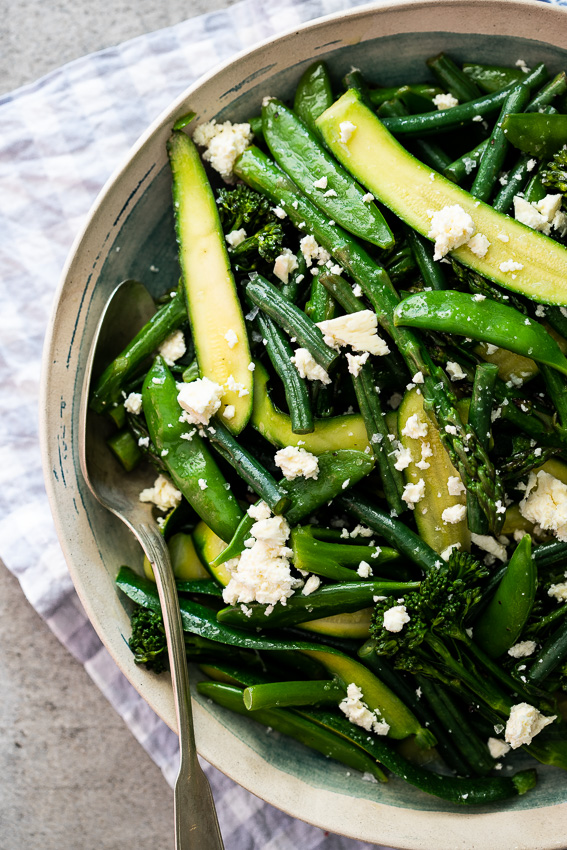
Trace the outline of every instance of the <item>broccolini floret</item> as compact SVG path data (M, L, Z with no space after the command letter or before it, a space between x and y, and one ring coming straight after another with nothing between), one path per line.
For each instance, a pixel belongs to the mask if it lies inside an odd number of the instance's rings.
M240 242L229 249L231 260L239 271L248 272L260 268L265 264L270 267L283 249L284 232L281 222L273 212L269 202L266 198L243 184L239 184L233 189L221 189L217 195L217 202L220 219L225 235L243 229L247 236Z
M161 614L139 605L133 613L131 619L132 633L128 643L137 664L145 664L147 669L160 673L169 668L165 630Z
M540 176L543 183L546 187L551 188L565 195L567 194L567 151L565 147L554 154L552 159L542 171Z

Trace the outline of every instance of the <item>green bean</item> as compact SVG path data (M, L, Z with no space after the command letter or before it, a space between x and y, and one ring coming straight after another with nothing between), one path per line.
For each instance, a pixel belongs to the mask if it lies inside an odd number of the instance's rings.
M313 277L310 299L305 306L305 313L315 324L334 318L335 312L335 303L330 294L320 281L320 274ZM332 413L332 399L333 395L331 385L324 385L318 380L311 383L311 395L316 415L320 417Z
M270 628L287 627L325 617L334 616L339 613L350 613L371 606L375 595L395 595L419 588L419 582L403 582L375 580L352 581L327 585L306 596L297 593L287 599L286 605L273 606L252 602L243 611L240 605L229 606L220 610L217 615L219 622L253 631L261 627Z
M187 320L187 312L182 294L178 293L161 308L105 370L97 381L90 400L90 406L96 413L101 413L117 402L125 383L148 356L152 354L164 339Z
M333 103L333 96L331 84L327 69L323 62L316 62L309 66L303 74L296 89L294 100L294 110L299 117L314 133L318 133L315 124L317 117Z
M341 496L339 503L345 510L385 539L391 545L426 572L434 569L438 569L441 564L438 554L405 525L377 507L361 496L353 493Z
M370 89L368 93L369 98L374 107L378 107L385 102L396 98L407 89L414 93L431 100L438 94L443 93L440 88L427 84L414 84L407 86L398 86Z
M410 147L412 152L420 159L431 167L442 173L450 164L450 159L440 146L433 142L427 141L423 139L413 139ZM403 102L399 98L391 101L387 101L382 104L377 111L377 115L382 119L407 115L411 114L413 110L408 110Z
M441 85L462 103L476 99L481 96L481 91L469 75L465 74L453 61L450 57L443 53L440 54L427 60L426 64L430 69Z
M560 424L563 429L567 428L567 396L565 380L563 376L555 370L544 364L541 364L540 371L545 383L548 395L555 407Z
M280 488L273 477L246 449L242 447L226 427L216 418L213 426L207 428L206 435L217 452L237 471L239 475L268 505L275 514L284 512L290 501Z
M296 338L302 347L307 348L318 364L327 371L336 363L339 353L325 344L322 332L300 309L286 300L275 286L260 275L256 274L250 278L246 286L246 294L250 301L259 307L266 313L291 336Z
M564 661L567 656L567 620L564 620L552 634L551 634L527 671L525 675L528 683L536 685L541 685L550 674Z
M567 564L567 542L557 540L553 540L537 546L534 550L533 556L540 570L546 570L554 565L561 566L565 561Z
M433 250L430 243L415 231L407 226L404 229L407 240L420 272L424 282L425 287L435 290L442 290L447 288L447 284L441 263L433 261Z
M553 102L554 98L563 94L567 91L567 75L563 72L559 72L556 76L543 87L530 102L524 112L539 112L543 111L545 107L549 106Z
M335 679L316 681L289 681L269 683L260 683L245 687L243 694L244 707L251 711L292 706L335 704L339 703L346 695L346 689Z
M463 154L447 166L443 171L444 176L454 182L459 184L470 174L477 168L488 145L488 139L485 139L473 149L467 153Z
M350 88L355 88L359 93L364 102L371 108L373 108L373 104L371 99L368 85L360 70L353 67L343 78L343 85L345 89Z
M395 135L412 136L430 135L468 125L478 115L484 116L489 115L501 108L510 91L515 86L511 85L493 94L489 94L450 109L419 115L385 119L383 123L388 130ZM542 84L547 78L547 72L544 65L538 65L531 73L524 76L522 84L529 88Z
M106 442L108 446L117 458L127 473L134 469L138 464L143 456L136 440L132 434L128 429L123 429L110 437Z
M268 317L259 312L256 321L264 341L266 352L276 372L279 376L283 384L287 404L291 420L291 426L294 433L303 434L312 432L314 428L309 394L305 379L301 378L297 369L291 361L293 351L286 338L277 325Z
M471 193L474 197L487 202L491 195L496 181L505 159L508 148L508 143L506 135L502 127L506 115L512 112L521 112L527 104L530 98L530 90L521 84L509 93L504 103L499 117L493 129L486 149L480 161L471 189Z
M380 781L388 780L373 758L369 758L361 748L340 737L331 731L317 725L308 719L284 709L264 709L250 713L243 703L243 690L223 683L201 682L197 684L198 692L217 703L237 713L246 715L260 723L299 741L308 747L322 753L326 758L333 758L354 769L373 775Z
M503 213L507 213L513 205L513 199L522 189L525 185L535 161L529 154L522 154L518 159L512 169L508 172L505 183L498 192L492 203L493 208L499 212Z
M474 380L469 417L469 425L474 429L481 444L487 450L489 445L491 430L491 416L494 400L494 389L498 374L498 368L495 364L484 363L477 366ZM488 530L488 524L476 498L473 494L469 494L467 501L467 517L470 531L479 534L486 534Z

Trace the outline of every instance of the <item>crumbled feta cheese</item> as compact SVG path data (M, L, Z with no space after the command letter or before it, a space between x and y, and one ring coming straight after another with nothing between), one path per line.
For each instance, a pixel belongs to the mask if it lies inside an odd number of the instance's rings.
M363 561L359 565L357 569L357 574L362 578L370 578L373 574L371 566L367 562Z
M548 596L555 598L559 602L563 602L567 601L567 581L562 583L552 584L548 591Z
M309 595L313 592L318 589L321 583L321 579L315 575L311 575L307 580L301 592L305 596Z
M415 464L419 469L424 470L430 468L430 464L427 460L427 458L432 457L433 453L429 442L421 442L421 459Z
M455 382L456 381L465 379L467 377L460 364L454 361L448 361L447 364L446 369L451 381Z
M210 419L220 407L223 388L218 384L205 377L189 383L183 383L177 384L178 393L177 400L184 412L182 415L184 420L191 424L208 425Z
M237 345L238 341L238 336L233 329L229 329L224 336L224 338L227 342L229 348L232 349Z
M472 542L484 551L504 562L507 561L507 555L505 546L498 542L496 539L489 535L483 535L472 533L471 538Z
M458 99L449 93L439 93L434 97L432 102L436 106L438 110L443 110L451 108L457 106L459 103Z
M275 260L273 270L274 275L282 282L286 285L289 281L289 275L298 268L298 262L296 257L289 248L284 248L281 253Z
M489 343L485 343L485 353L490 356L497 352L499 349L499 347L495 345Z
M241 227L241 229L234 230L225 235L225 239L229 246L234 249L244 242L247 237L247 233L245 229Z
M529 73L530 69L526 64L524 60L520 58L515 63L516 66L520 68L521 71L525 74Z
M454 496L458 496L466 492L466 489L460 477L458 476L449 476L447 482L447 487L449 495Z
M531 522L538 524L544 530L553 532L559 540L567 541L567 486L553 476L541 469L537 474L531 472L529 478L525 496L520 503L520 514Z
M407 612L405 605L397 605L385 611L383 617L383 625L386 630L392 632L397 633L402 630L404 625L410 621L410 616Z
M265 501L261 501L256 504L250 505L246 513L253 519L257 521L268 519L271 517L271 511L269 507Z
M347 687L347 695L339 704L339 708L347 717L350 722L365 729L367 731L372 731L379 735L387 735L390 727L381 717L378 711L371 711L363 699L363 691L354 683L350 683Z
M297 584L290 571L290 560L293 551L285 545L290 533L289 525L282 516L265 517L265 510L260 509L263 517L255 522L250 531L252 545L244 550L235 561L236 565L232 572L230 581L223 591L223 598L226 604L249 603L254 601L271 606L279 602L285 605L288 598L292 595Z
M223 418L227 419L225 420L230 420L234 418L236 412L235 407L234 405L227 405L222 413Z
M562 211L557 212L552 221L552 226L558 233L561 237L565 237L567 234L567 215Z
M149 445L150 441L149 436L140 436L138 440L138 446L147 448Z
M324 189L322 190L327 189L328 179L326 176L323 177L313 182L313 188Z
M516 220L532 229L549 233L550 228L547 218L539 212L535 205L533 205L517 194L514 198L514 216Z
M288 446L279 450L275 453L274 460L276 466L280 468L286 480L292 480L301 476L307 479L317 479L319 470L318 460L316 456L302 448L298 448L293 446Z
M124 407L127 412L135 415L139 415L142 411L142 393L131 392L125 400L124 403Z
M317 325L324 334L325 342L333 347L349 345L356 351L366 351L375 355L385 355L390 351L385 341L377 335L377 317L373 310L362 310L317 323Z
M173 484L170 479L163 475L160 475L155 479L153 487L142 490L139 496L140 502L152 502L160 510L164 512L176 507L181 502L182 494Z
M413 460L411 450L400 445L394 452L394 455L396 459L394 466L397 470L401 471L407 468L412 461Z
M309 351L304 348L298 348L290 359L297 369L302 378L313 381L318 380L325 384L330 384L331 380L328 374L314 359Z
M515 658L520 658L527 657L533 654L537 645L535 641L531 640L526 640L518 643L511 647L508 651L509 655Z
M362 200L365 203L370 203L374 200L374 196L372 193L368 192L363 195Z
M214 119L197 127L193 135L193 141L198 145L206 148L203 154L203 159L209 162L214 169L228 182L232 182L234 165L237 158L252 142L253 136L249 123L233 124L228 121L218 125Z
M509 242L509 235L504 232L501 232L497 234L497 238L501 241L505 243Z
M425 491L425 483L424 479L419 479L418 483L409 483L405 485L401 498L407 503L410 509L414 509L415 505L424 497Z
M206 480L207 479L199 478L198 481L198 485L200 489L204 491L208 488L208 484Z
M443 510L442 517L443 522L450 524L456 524L464 520L467 510L466 506L461 504L456 504Z
M545 218L547 222L551 223L557 213L561 208L562 198L562 194L547 194L544 198L534 203L536 210Z
M531 172L537 164L537 160L532 158L532 159L528 160L527 164L526 165L526 171Z
M555 720L556 716L547 717L542 714L533 706L527 703L522 703L512 706L505 730L505 741L510 744L511 748L515 749L523 745L529 745L534 737L544 728Z
M325 197L337 197L337 192L333 189L328 189L324 194Z
M362 367L367 360L369 356L369 352L365 352L361 354L357 355L353 355L347 352L346 356L348 363L348 369L349 373L356 377L360 374Z
M479 123L483 121L483 119L482 115L478 114L472 118L473 123L474 122L475 122Z
M428 424L425 420L421 420L418 416L418 414L413 414L408 418L404 427L401 432L403 436L407 436L414 439L427 436L428 430Z
M500 739L490 737L487 742L490 754L493 759L500 759L510 751L510 745Z
M182 330L178 329L165 338L159 347L159 352L168 366L171 366L186 353L186 346L184 336Z
M271 210L275 216L281 220L286 219L287 215L287 214L283 208L279 206L274 206Z
M485 235L481 233L476 233L466 244L473 254L480 258L484 258L486 255L491 244Z
M356 125L349 121L344 121L339 124L340 138L340 142L345 144L349 141L356 129Z
M510 259L499 264L499 270L505 273L516 271L523 269L524 267L522 263L514 261Z
M300 249L305 259L307 266L311 268L313 261L317 261L320 265L327 262L330 258L330 253L320 246L312 235L307 235L300 240Z
M454 250L469 241L475 232L475 225L470 215L459 205L452 206L446 206L441 209L430 214L430 229L428 233L428 238L435 240L435 247L434 260L440 260L450 251Z
M455 543L451 544L441 553L441 557L443 561L448 561L450 557L453 550L458 550L462 547L460 541Z

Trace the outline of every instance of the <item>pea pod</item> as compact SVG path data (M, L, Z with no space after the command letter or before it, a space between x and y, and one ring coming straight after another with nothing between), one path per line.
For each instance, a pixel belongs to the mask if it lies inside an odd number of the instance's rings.
M549 157L562 148L567 138L567 115L559 114L547 114L536 112L527 114L508 114L503 122L502 128L509 142L517 148L536 157Z
M387 578L395 577L400 578L399 554L396 550L386 547L327 542L316 539L310 526L295 527L291 534L291 546L293 550L293 560L295 568L339 581L350 581L354 579L354 572L363 561L372 565L374 573Z
M346 689L350 683L355 683L362 692L363 700L371 711L378 711L380 715L389 725L388 737L400 740L415 734L418 745L428 747L435 745L435 738L429 730L421 726L416 717L394 693L364 665L343 654L324 650L304 650L305 654L321 663Z
M334 759L364 773L368 772L380 781L387 781L385 774L378 766L374 758L369 757L360 747L345 740L331 731L317 725L311 721L285 709L265 709L249 712L243 701L243 691L239 688L226 684L213 682L200 682L197 686L198 692L220 705L237 713L245 715L302 743L310 748L322 753L325 757Z
M375 595L395 595L419 588L419 582L401 582L369 580L330 584L305 597L299 591L289 598L285 605L270 606L253 603L246 605L247 613L244 613L240 605L229 606L220 610L217 615L220 622L248 629L287 627L344 612L354 612L371 605ZM268 608L274 609L267 615Z
M567 360L556 342L541 324L526 317L514 308L490 299L478 300L473 296L451 290L419 293L403 300L394 311L394 322L399 325L435 330L467 337L490 343L546 364L567 375Z
M465 63L463 66L463 72L485 92L490 93L498 91L511 85L521 82L525 75L520 68L515 68L474 63Z
M295 114L278 100L269 100L263 108L262 113L264 136L272 154L278 164L294 181L308 198L331 219L337 221L349 232L382 248L388 248L394 244L394 238L380 211L372 201L366 203L363 199L367 193L336 161L325 149L319 140ZM319 189L313 182L324 178L325 186Z
M309 66L303 74L296 88L294 100L294 110L299 117L312 131L316 132L315 119L333 103L333 96L331 83L325 63L316 61L313 65Z
M175 380L162 358L157 356L145 379L142 394L144 411L151 438L166 466L173 481L197 513L222 539L230 540L242 516L242 512L233 496L226 488L226 481L201 437L195 432L191 440L180 438L188 429L187 423L179 421L181 409L177 401L177 389ZM205 481L207 485L203 490L199 484L199 480Z
M506 571L495 593L487 607L475 623L474 630L474 640L492 659L500 656L516 643L528 618L533 605L537 584L537 565L531 554L531 537L525 534L511 558Z

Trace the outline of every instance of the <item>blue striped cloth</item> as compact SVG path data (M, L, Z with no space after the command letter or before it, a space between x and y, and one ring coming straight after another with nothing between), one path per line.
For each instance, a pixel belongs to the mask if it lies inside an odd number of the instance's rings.
M361 5L359 0L245 0L229 9L195 18L73 62L0 99L0 264L2 285L0 299L0 557L19 580L26 597L64 645L79 660L172 785L177 769L177 738L152 711L120 673L93 630L77 598L58 543L44 489L38 442L37 406L42 345L57 282L70 247L100 189L142 132L178 94L219 62L265 38L319 16ZM316 850L362 850L372 845L333 835L295 820L244 790L209 765L204 765L214 792L226 846L234 850Z

